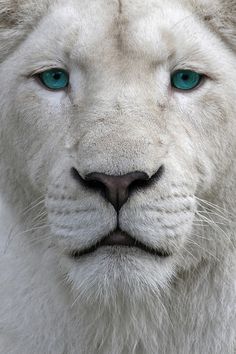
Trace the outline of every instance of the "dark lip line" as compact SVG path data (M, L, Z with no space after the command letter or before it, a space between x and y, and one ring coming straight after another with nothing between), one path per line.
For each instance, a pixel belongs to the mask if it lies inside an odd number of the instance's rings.
M157 256L161 258L166 258L172 255L168 252L162 249L155 249L148 246L144 244L137 240L134 241L136 242L132 245L104 245L102 244L103 240L107 237L105 237L92 246L84 249L80 251L76 250L71 252L70 255L73 258L79 258L85 255L90 254L96 251L98 248L103 247L121 247L136 248L141 249L141 250L154 256Z

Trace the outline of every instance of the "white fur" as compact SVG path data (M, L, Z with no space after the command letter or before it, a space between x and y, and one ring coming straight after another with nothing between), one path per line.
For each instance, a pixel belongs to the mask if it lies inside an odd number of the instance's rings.
M1 196L0 219L0 354L234 354L236 346L236 252L235 248L236 172L236 121L235 17L236 1L188 0L124 0L16 1L0 0L0 7L0 136ZM76 260L69 256L71 251L92 245L115 228L117 216L112 206L96 192L85 188L72 178L69 170L75 166L82 176L95 171L115 175L139 170L145 172L151 177L162 164L166 168L160 180L148 188L137 190L119 212L120 227L141 241L170 251L173 256L163 259L138 250L102 248L91 254ZM71 85L68 91L53 92L45 90L31 75L52 66L63 68L69 72ZM206 74L207 78L199 88L186 94L170 88L170 75L173 71L187 68Z

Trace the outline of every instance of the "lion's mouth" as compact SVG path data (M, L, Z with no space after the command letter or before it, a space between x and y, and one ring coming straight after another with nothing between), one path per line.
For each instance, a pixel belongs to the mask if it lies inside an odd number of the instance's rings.
M80 251L76 250L71 253L72 258L78 258L83 256L94 252L101 247L109 246L112 247L125 247L141 249L141 250L146 252L152 255L157 256L163 258L169 257L171 254L165 250L163 249L157 248L153 248L137 240L131 236L127 233L117 229L105 237L95 244L87 248L85 248L81 250Z

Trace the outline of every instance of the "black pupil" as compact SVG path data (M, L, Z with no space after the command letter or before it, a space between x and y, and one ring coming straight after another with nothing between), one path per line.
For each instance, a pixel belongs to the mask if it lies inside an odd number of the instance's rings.
M54 81L55 80L59 80L61 77L61 73L59 72L57 72L53 74Z
M189 80L189 75L187 74L183 74L182 76L182 80L187 81Z

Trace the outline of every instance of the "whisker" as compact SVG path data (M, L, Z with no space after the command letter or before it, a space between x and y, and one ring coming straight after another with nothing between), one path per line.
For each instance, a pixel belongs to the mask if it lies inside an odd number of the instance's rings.
M197 243L193 241L194 240L188 238L187 240L189 241L187 242L196 246L212 257L214 259L218 261L216 262L221 262L221 261L216 255L212 254L209 250L202 247Z
M44 197L41 196L36 199L20 212L18 213L17 218L17 219L21 218L26 215L31 211L33 210L45 202ZM4 254L6 253L9 246L14 236L14 234L13 233L15 228L18 227L18 221L19 223L18 219L11 227L9 233L7 237L6 243L4 248L3 253Z
M34 227L23 231L15 234L12 233L8 236L7 241L4 248L3 253L3 255L6 254L7 251L10 245L10 244L14 237L17 237L28 233L34 231L44 228L51 226L47 223L44 224L40 225L41 226L36 226Z
M223 234L228 241L232 244L232 241L227 234L219 225L220 224L218 224L212 220L207 218L207 217L201 215L201 216L206 223L214 229L214 230L219 232Z
M234 214L224 208L223 208L218 205L206 200L200 198L195 196L195 198L198 202L198 204L204 208L204 205L207 205L210 209L210 210L214 209L215 210L224 216L228 215L232 215L230 216L234 217Z

